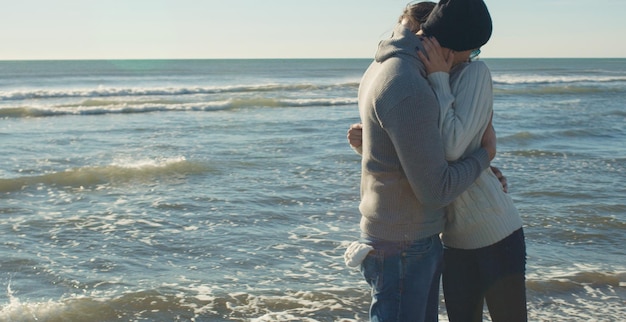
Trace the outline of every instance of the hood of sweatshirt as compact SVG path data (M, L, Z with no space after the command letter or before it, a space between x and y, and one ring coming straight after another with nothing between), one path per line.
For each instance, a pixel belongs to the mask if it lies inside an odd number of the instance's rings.
M423 64L417 54L418 50L425 52L421 39L415 34L401 24L397 24L391 37L380 42L375 57L376 62L380 63L392 57L398 57L403 59L407 59L415 64L421 74L425 76L425 69Z

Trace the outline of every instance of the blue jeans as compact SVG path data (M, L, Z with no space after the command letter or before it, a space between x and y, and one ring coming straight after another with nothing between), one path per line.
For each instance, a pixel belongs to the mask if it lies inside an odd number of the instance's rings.
M486 302L493 322L527 322L527 315L525 285L525 274L526 252L523 230L521 228L493 245L477 249L457 249L446 247L444 249L443 287L447 312L450 322L482 322L484 300Z
M370 252L361 265L361 271L365 279L371 288L372 296L372 301L370 309L370 321L375 322L387 322L438 321L439 284L441 273L443 247L437 234L430 237L410 242L392 242L369 239L362 241L373 246L374 250Z

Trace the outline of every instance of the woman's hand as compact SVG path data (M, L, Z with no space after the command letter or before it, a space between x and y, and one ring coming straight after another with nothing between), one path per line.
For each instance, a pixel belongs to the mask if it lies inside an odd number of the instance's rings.
M349 142L349 143L353 148L357 148L361 146L362 144L362 125L361 123L357 123L351 125L347 133L347 138Z
M428 75L429 75L435 72L444 72L449 73L454 61L454 54L452 50L442 48L438 42L434 37L424 37L422 42L426 51L426 55L421 51L416 52L424 64Z

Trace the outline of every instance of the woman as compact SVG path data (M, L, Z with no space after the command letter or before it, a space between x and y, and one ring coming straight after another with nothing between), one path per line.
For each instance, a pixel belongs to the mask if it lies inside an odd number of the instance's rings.
M442 238L444 245L443 285L447 311L450 321L482 321L483 303L486 299L492 321L527 321L525 289L525 244L521 219L511 199L506 193L506 181L500 182L494 171L487 170L446 209L447 222ZM446 23L443 11L450 9L440 3L433 13L434 18L424 24L418 34L432 36L442 41L442 46L437 40L425 37L424 44L427 53L418 53L426 68L428 78L441 106L439 126L445 143L446 158L450 161L459 159L480 146L480 137L491 119L493 99L491 77L487 66L481 62L469 62L472 52L476 53L477 49L456 51L449 49L456 45L456 39L445 29ZM409 7L401 19L413 32L420 28L414 23L421 14L414 14L419 10L411 10L416 4ZM353 126L348 133L349 143L358 150L361 141L358 126Z

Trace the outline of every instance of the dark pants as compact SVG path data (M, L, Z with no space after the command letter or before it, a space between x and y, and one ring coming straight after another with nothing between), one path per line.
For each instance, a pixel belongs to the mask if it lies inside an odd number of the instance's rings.
M493 322L506 322L527 321L525 282L526 249L523 230L521 228L504 239L492 245L483 248L467 250L444 247L443 287L447 312L450 322L462 322L466 321L477 322L482 321L483 303L486 301Z

